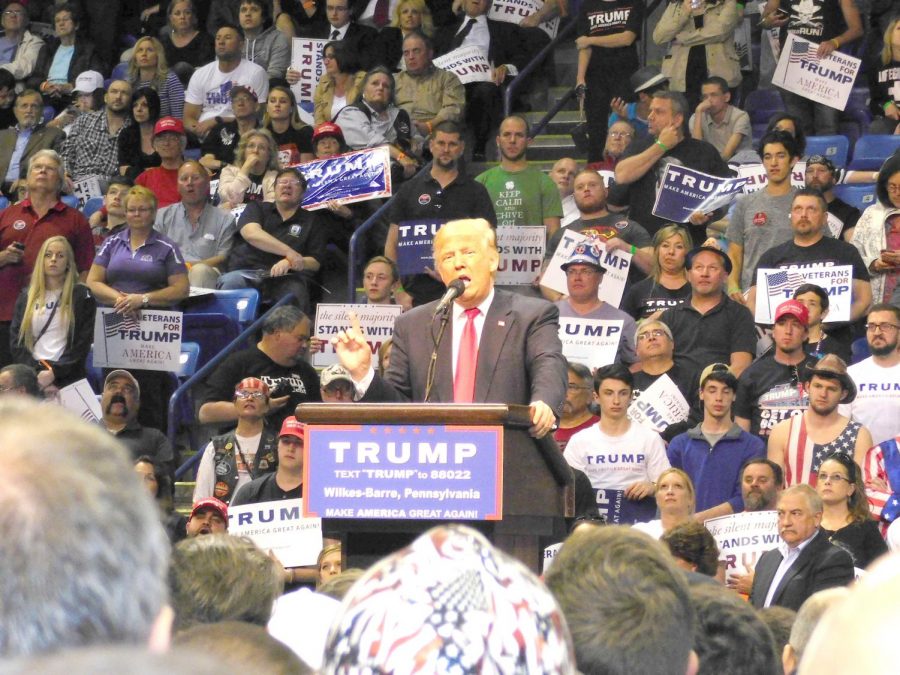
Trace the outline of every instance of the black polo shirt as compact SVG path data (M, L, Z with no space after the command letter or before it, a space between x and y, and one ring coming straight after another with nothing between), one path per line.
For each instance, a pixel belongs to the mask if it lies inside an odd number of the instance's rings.
M684 372L689 374L692 390L697 388L699 375L703 368L712 363L730 363L732 352L746 352L754 356L756 349L757 335L752 314L748 308L723 295L721 302L705 314L698 313L689 300L683 304L666 310L659 319L671 328L674 339L674 360Z
M462 173L444 187L428 172L405 182L392 200L388 218L390 223L397 224L406 221L448 221L467 218L484 218L495 228L497 223L493 202L485 187ZM402 278L404 289L414 298L414 304L419 305L440 298L446 288L442 283L426 275L413 275Z
M246 224L253 222L258 223L264 231L302 255L314 258L321 263L324 259L327 242L327 228L320 223L317 214L300 208L287 220L282 218L275 204L270 202L248 202L240 217L235 242L226 262L226 271L246 269L270 269L274 264L283 259L281 255L267 252L254 246L243 238L240 232Z
M296 488L286 491L277 485L276 473L270 473L253 480L239 489L231 502L231 506L236 506L281 500L301 498L303 494L303 487L302 483Z

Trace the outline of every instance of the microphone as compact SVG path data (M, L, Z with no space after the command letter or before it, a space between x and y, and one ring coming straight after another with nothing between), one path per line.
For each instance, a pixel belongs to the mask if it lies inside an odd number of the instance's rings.
M457 278L450 282L446 291L437 306L433 314L434 317L447 310L454 300L465 292L466 284L462 279Z

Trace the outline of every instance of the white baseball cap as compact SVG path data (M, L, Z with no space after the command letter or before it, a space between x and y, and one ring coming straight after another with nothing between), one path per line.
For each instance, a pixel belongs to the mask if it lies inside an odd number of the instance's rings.
M75 83L74 91L83 94L88 94L93 93L96 89L104 87L104 78L99 72L91 70L82 73L77 76Z

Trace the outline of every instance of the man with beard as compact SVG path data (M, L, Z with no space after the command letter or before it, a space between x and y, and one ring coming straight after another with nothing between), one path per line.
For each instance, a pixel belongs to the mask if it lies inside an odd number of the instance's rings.
M837 197L833 191L835 183L836 168L829 159L821 155L816 154L809 157L806 162L805 183L806 187L820 190L827 204L828 218L828 224L833 235L848 242L851 240L854 228L861 215L860 210Z
M641 225L620 214L611 214L607 209L607 191L603 179L596 170L584 169L576 174L573 185L574 200L580 217L559 230L550 238L546 257L551 257L568 232L577 232L601 240L608 251L623 250L631 252L633 258L629 278L636 276L638 280L651 271L653 255L652 238Z
M132 123L131 113L132 89L130 83L124 80L113 80L104 96L105 107L100 110L83 114L78 117L67 136L63 152L67 174L74 182L92 176L109 177L118 174L118 139L121 131Z
M483 218L495 227L497 223L493 203L485 187L460 171L458 163L465 150L463 134L459 124L445 120L434 126L428 145L433 158L430 171L418 175L404 183L391 202L388 218L390 224L385 245L385 256L396 262L398 258L398 246L401 224L445 222L465 218ZM403 290L395 295L399 303L404 304L403 292L411 296L413 305L421 305L441 297L445 288L435 275L419 274L403 276Z
M208 497L195 502L186 524L186 533L188 538L204 535L215 534L222 534L227 532L228 524L227 505L214 497Z
M855 401L841 407L840 412L863 424L870 430L874 444L879 444L900 434L900 391L898 385L900 378L900 309L890 304L875 304L869 312L866 325L866 338L871 356L849 367L848 372L859 392Z
M137 420L140 407L140 387L134 376L127 371L119 369L111 371L105 380L101 400L102 426L126 446L134 459L145 455L151 458L155 464L163 468L173 480L176 466L176 460L173 449L166 436L160 430L140 425Z
M703 419L698 425L675 437L668 446L667 455L672 466L684 470L690 477L695 489L696 501L695 519L701 523L708 519L740 512L743 505L739 476L741 467L751 458L765 455L764 444L756 437L748 433L732 420L732 409L738 384L737 380L725 364L712 364L702 371L699 395L703 410Z
M803 370L816 364L816 358L805 353L805 344L808 334L809 313L805 305L795 300L789 300L780 304L776 310L772 336L774 345L772 349L755 360L740 376L734 410L736 423L743 429L764 439L779 422L801 412L809 403L801 381Z
M801 414L782 421L772 429L768 443L768 458L784 469L785 486L789 487L803 483L815 486L820 465L825 457L834 452L841 452L851 457L858 457L861 463L867 451L873 444L870 432L858 422L840 414L837 406L841 403L850 403L856 398L857 388L847 371L847 366L840 357L830 354L824 357L813 367L806 370L802 380L809 393L809 407Z
M791 207L791 219L793 239L769 249L761 256L752 276L752 284L747 297L747 305L752 308L756 306L756 282L758 269L794 269L811 267L815 265L834 266L852 265L852 280L850 320L856 321L862 318L868 309L872 299L869 273L858 251L853 245L841 240L825 236L828 214L825 200L819 190L804 187L795 193Z
M753 276L759 258L771 247L789 240L791 236L791 204L795 190L790 183L793 166L800 158L795 138L784 131L773 131L765 135L760 143L759 150L766 176L766 184L762 189L738 197L727 226L728 253L733 265L733 270L729 278L729 296L740 302L744 301L742 293L752 286L756 280Z
M587 428L599 421L598 417L591 412L590 405L592 398L592 375L589 367L571 361L568 365L568 385L566 397L557 429L553 435L561 451L565 451L566 446L570 438L577 432Z
M499 165L485 171L474 179L486 187L494 204L498 225L542 225L546 227L548 240L559 228L563 211L559 191L551 179L541 171L528 165L526 154L531 141L530 126L526 119L518 115L510 115L500 125L496 141L500 159Z
M598 293L605 271L601 262L602 250L590 242L576 245L570 257L561 267L565 271L568 296L556 302L561 319L596 320L619 320L623 322L619 338L615 359L616 363L632 364L636 359L634 349L634 337L636 325L631 316L599 298Z

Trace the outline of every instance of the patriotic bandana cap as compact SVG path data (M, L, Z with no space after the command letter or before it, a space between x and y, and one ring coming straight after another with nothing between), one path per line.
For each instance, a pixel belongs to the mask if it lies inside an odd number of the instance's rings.
M344 600L341 613L331 627L326 646L323 673L421 673L506 675L547 673L575 673L573 649L564 616L547 588L523 565L492 546L480 533L460 525L434 527L414 541L412 545L387 557L371 568L351 589Z
M260 392L268 397L270 392L268 385L260 379L253 377L248 377L241 380L235 388L235 394L242 391L249 392Z

